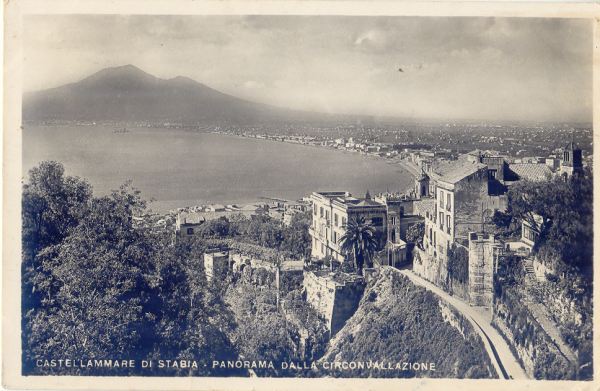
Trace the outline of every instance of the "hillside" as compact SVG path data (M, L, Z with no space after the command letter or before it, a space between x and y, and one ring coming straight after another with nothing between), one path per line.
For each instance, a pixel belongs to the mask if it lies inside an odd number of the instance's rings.
M380 275L369 283L358 309L332 341L321 362L341 361L354 362L371 360L398 363L435 363L435 371L414 371L384 370L375 368L349 371L328 371L327 375L338 377L423 377L450 378L488 378L497 377L480 339L469 323L453 310L439 302L435 295L420 287L416 286L405 277L390 269L382 269Z
M166 121L184 123L259 123L267 121L290 121L327 115L300 112L248 101L222 93L194 80L179 76L168 80L155 77L132 65L104 69L80 81L51 89L27 93L23 96L23 119L31 121L152 121Z

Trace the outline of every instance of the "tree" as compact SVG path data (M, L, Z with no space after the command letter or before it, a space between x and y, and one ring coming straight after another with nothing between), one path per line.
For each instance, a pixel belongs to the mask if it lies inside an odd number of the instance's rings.
M522 181L514 185L508 193L509 203L509 211L513 216L526 221L540 233L534 251L544 248L549 249L560 257L564 264L584 275L591 277L593 237L592 223L593 217L593 177L588 171L585 175L577 175L567 179L558 177L548 181L540 182Z
M418 223L414 224L409 227L406 233L406 238L409 243L414 243L421 249L423 249L423 239L425 232L425 226L423 222Z
M225 217L220 217L220 218L208 221L203 224L200 228L200 233L202 237L211 238L222 238L230 236L230 224L229 220Z
M23 185L22 206L22 292L23 313L27 313L30 309L40 305L41 301L53 296L57 287L56 282L42 266L42 257L37 256L43 251L59 243L73 231L87 211L92 194L92 188L86 181L79 178L64 175L64 168L60 163L52 161L44 161L37 167L30 170L27 183Z
M110 195L92 199L85 215L74 229L60 243L46 248L39 253L42 272L52 289L47 291L41 305L28 313L26 357L53 357L78 355L82 357L109 358L116 356L142 358L149 347L142 342L153 341L151 327L145 316L149 288L145 277L150 269L158 241L147 237L144 231L135 230L133 226L133 213L144 205L138 194L125 186ZM37 284L41 291L45 286Z
M281 249L288 251L298 258L306 258L310 257L311 247L311 238L308 231L311 224L311 216L310 212L305 212L303 213L298 213L293 216L289 227L284 228L283 235L283 241L281 244Z
M355 219L352 217L344 227L345 231L339 241L341 248L344 253L353 255L357 274L362 275L363 267L366 261L368 267L372 267L372 257L378 246L376 236L375 230L370 224L366 223L364 217L361 216Z
M23 243L23 249L26 256L32 259L42 248L58 243L69 234L85 213L87 206L92 194L92 188L87 182L77 177L65 176L62 164L52 161L45 161L29 171L29 181L23 187L22 205Z
M451 291L455 282L465 285L468 281L468 275L469 271L468 260L469 254L468 250L464 247L455 243L450 248L448 252L448 278Z

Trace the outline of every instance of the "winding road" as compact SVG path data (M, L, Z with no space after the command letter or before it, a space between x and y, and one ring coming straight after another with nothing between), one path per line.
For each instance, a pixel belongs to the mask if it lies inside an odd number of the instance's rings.
M528 379L528 377L506 342L496 329L491 324L491 313L484 309L470 306L466 303L449 294L428 281L420 277L410 270L402 269L404 270L393 269L409 278L415 284L424 287L452 306L467 318L481 337L487 352L500 378L509 379Z

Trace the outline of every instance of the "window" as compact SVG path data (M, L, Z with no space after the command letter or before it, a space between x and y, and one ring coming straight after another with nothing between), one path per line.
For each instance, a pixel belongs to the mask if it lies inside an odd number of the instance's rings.
M450 215L447 215L446 217L446 221L447 233L450 234Z
M324 211L323 207L320 207L320 217L323 217L324 213Z
M489 169L491 170L488 170L488 179L491 180L495 180L497 176L497 170L493 169Z
M335 243L337 243L337 232L333 231L332 232L332 241Z
M439 195L439 204L440 208L444 208L444 195L443 191L440 190Z
M317 208L316 204L313 204L313 210L315 217L317 214Z
M443 228L444 224L444 216L443 212L439 212L439 220L440 228L444 229Z
M529 228L527 228L524 230L524 234L525 238L531 241L535 242L537 238L538 234L533 230Z
M338 224L338 216L335 212L334 214L334 224L337 228Z
M446 208L449 212L451 209L451 194L449 193L447 193L447 197Z
M326 213L326 219L329 220L330 216L329 210L327 210Z
M342 224L344 227L347 223L347 221L346 217L342 217Z
M391 224L394 225L396 225L396 217L394 216L392 216L391 220Z
M189 235L193 235L194 233L194 229L192 228L187 228L187 234Z

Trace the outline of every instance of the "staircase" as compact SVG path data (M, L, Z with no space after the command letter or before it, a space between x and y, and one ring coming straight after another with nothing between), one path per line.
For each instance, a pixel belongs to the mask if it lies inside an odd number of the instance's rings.
M524 269L526 273L527 277L534 277L535 279L535 273L533 265L533 261L531 258L527 258L525 259L524 260Z

